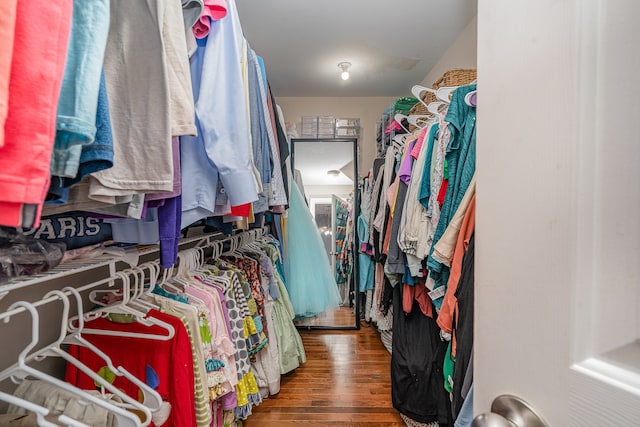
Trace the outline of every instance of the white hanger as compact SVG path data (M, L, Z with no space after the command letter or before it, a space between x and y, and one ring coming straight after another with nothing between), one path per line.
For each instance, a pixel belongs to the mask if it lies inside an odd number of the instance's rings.
M41 427L59 427L59 426L46 420L45 417L51 413L49 409L38 405L13 395L4 392L0 392L0 400L4 401L27 410L27 411L35 413L38 425ZM91 427L86 424L72 419L65 415L60 414L57 418L61 423L71 427Z
M221 255L230 256L237 256L239 255L237 251L238 247L240 246L239 243L240 235L235 235L229 239L230 248Z
M184 286L186 290L191 284L191 279L189 276L189 272L192 268L194 262L190 260L192 254L197 251L191 250L187 250L178 253L178 270L176 276L172 279L176 282ZM204 301L201 299L185 292L183 292L185 297L191 302L197 303L202 305L206 305Z
M258 244L258 240L259 234L255 232L261 231L258 229L254 229L256 230L250 230L253 232L250 236L248 243L247 242L246 247L253 249L255 251L261 251L261 250Z
M115 331L95 329L84 329L84 334L115 336L149 339L164 340L171 340L175 334L175 330L172 325L151 316L146 318L144 313L139 311L127 305L130 298L129 278L127 274L122 272L117 272L116 276L121 278L123 283L123 300L114 304L98 308L98 309L84 314L85 320L95 319L99 317L103 317L111 313L132 315L136 321L144 325L149 326L154 325L159 326L167 332L167 335L150 334L121 331ZM74 331L74 325L69 328Z
M408 122L416 127L421 129L425 126L428 121L428 120L434 118L430 115L417 115L413 114L408 116Z
M141 299L151 293L158 279L160 268L158 262L148 262L132 268L129 271L134 275L134 288L131 290L133 294L129 296L129 302L139 306L137 307L144 311L152 309L159 309L158 306ZM103 307L107 305L99 297L102 295L110 294L116 297L122 296L122 289L98 289L90 292L89 297L89 301L98 306ZM149 270L149 288L145 289L144 285L145 281L145 272ZM114 286L112 281L109 286Z
M394 117L394 121L399 124L402 129L406 131L404 132L410 133L410 131L402 124L402 120L404 119L408 119L408 117L407 116L403 114L397 113Z
M198 271L202 274L198 274L198 278L199 277L209 285L214 285L220 287L223 291L228 285L228 281L226 278L217 276L210 271L204 268ZM217 259L224 254L228 253L224 251L224 240L216 240L214 248L214 256L212 256L212 259ZM231 240L229 245L232 245Z
M140 420L136 415L82 390L57 378L51 376L31 367L26 364L26 358L29 354L36 346L39 340L39 316L37 311L33 305L24 301L18 301L9 306L8 311L18 307L22 307L30 313L32 320L32 334L31 341L22 351L18 356L18 362L0 373L0 381L10 377L15 381L15 378L23 379L30 376L39 379L62 389L77 396L83 401L95 404L113 413L118 423L118 427L141 427ZM4 321L8 321L7 317Z
M236 235L236 247L234 253L235 251L236 256L240 257L244 256L241 251L242 248L244 244L244 233L243 233Z
M437 98L444 102L448 104L450 103L450 98L452 94L458 87L459 86L450 86L448 87L442 87L438 89L437 89L435 94Z
M392 140L392 145L398 152L402 152L405 146L406 142L406 134L402 134L400 135L396 135Z
M421 95L424 92L429 92L435 95L436 93L435 89L430 88L420 85L414 85L411 90L412 94L420 101L418 102L422 103L426 108L427 104L422 100Z
M25 359L26 363L33 361L33 360L40 361L47 357L58 357L75 366L94 381L101 385L101 387L120 398L126 404L120 404L112 402L115 406L131 409L136 409L144 413L145 417L145 421L141 423L142 427L148 426L151 422L151 413L150 409L117 388L90 368L85 364L62 349L61 346L67 335L67 324L69 316L69 300L67 296L64 292L57 290L53 290L45 295L44 299L48 298L53 295L59 296L63 304L62 318L59 337L56 341L29 355ZM103 392L103 398L107 398Z
M127 281L126 290L128 291L128 295L124 295L125 289L124 284L123 287L118 289L102 289L94 290L89 293L89 301L95 305L101 307L105 307L111 304L103 302L100 298L101 295L113 295L119 301L127 301L131 298L130 294L131 290L129 286L130 282L131 281ZM124 282L125 278L123 272L116 272L115 276L109 281L109 287L114 286L115 280L119 278Z
M143 397L143 404L152 411L156 411L160 409L163 401L159 393L121 366L116 367L109 356L82 336L84 325L84 317L79 315L77 329L73 332L65 337L63 343L81 346L88 349L101 358L105 363L109 370L117 376L126 378L141 390ZM81 295L75 288L69 287L65 287L62 291L69 291L76 299L78 313L83 313L83 303Z
M211 272L205 267L206 258L204 252L206 248L198 248L198 256L197 265L195 269L190 272L195 276L202 279L209 276ZM217 259L219 256L221 251L222 245L220 241L210 241L208 247L212 248L212 254L211 259Z
M427 107L427 110L431 113L436 117L438 117L442 115L440 111L440 107L448 105L448 103L441 101L433 101L435 102L431 102Z
M469 106L474 107L476 107L476 103L474 102L472 102L472 98L475 94L477 97L477 90L473 90L466 94L464 99L466 104Z
M158 280L160 269L159 263L157 261L143 264L134 268L133 271L140 274L140 283L142 284L133 298L135 299L136 303L149 309L155 309L159 311L160 307L146 300L152 293L152 292L155 287ZM149 287L145 289L144 282L145 284L145 270L149 269Z

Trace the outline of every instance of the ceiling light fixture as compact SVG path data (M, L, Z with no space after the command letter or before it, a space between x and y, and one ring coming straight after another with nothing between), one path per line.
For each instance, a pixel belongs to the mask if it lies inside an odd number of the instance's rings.
M342 70L341 75L342 80L348 80L350 76L349 71L348 71L352 64L349 62L339 62L338 67Z
M336 169L327 171L327 175L328 175L334 178L339 176L341 172L338 170L334 170Z

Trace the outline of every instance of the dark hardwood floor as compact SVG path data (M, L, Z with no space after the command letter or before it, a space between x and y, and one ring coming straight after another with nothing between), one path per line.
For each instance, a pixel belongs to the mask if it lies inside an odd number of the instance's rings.
M384 427L405 426L398 413L391 405L390 356L382 344L376 330L364 322L359 331L301 331L308 359L306 364L282 378L281 390L279 394L264 400L244 423L244 427L288 427L301 425L359 427Z

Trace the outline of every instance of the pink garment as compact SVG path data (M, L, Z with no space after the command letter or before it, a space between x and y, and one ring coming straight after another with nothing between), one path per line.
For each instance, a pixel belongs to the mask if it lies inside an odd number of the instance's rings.
M4 129L4 127L8 112L9 88L14 41L15 26L16 20L17 0L5 0L0 3L0 40L2 40L3 46L0 50L0 129ZM5 136L4 132L0 131L0 147L4 146L4 140Z
M46 1L36 0L18 0L17 5L13 50L9 88L8 112L4 128L4 145L0 150L0 225L17 227L22 225L23 204L34 205L37 209L33 226L39 226L39 218L50 181L50 164L55 134L57 106L63 75L71 23L73 0Z
M425 126L420 133L414 146L410 154L415 159L417 159L421 150L423 144L430 126Z
M385 134L388 135L390 134L392 130L395 131L403 130L400 124L396 121L395 120L387 126L385 130Z
M210 33L211 21L219 20L225 17L227 13L227 0L205 0L203 10L201 15L197 22L193 26L193 31L196 38L200 39L204 38Z

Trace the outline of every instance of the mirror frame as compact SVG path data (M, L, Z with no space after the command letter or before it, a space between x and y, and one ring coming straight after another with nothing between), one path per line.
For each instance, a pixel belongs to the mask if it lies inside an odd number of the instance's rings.
M358 169L358 163L359 159L358 152L358 138L292 138L290 151L291 163L291 173L295 172L295 148L297 142L315 142L320 144L324 142L350 142L353 147L354 183L353 194L353 238L353 268L352 281L353 285L348 294L353 298L355 308L355 324L348 326L316 325L296 325L297 329L308 330L360 330L360 319L361 311L359 285L359 272L357 236L357 221L360 214L360 204L359 183L360 179Z

